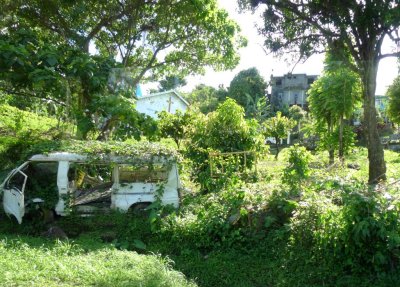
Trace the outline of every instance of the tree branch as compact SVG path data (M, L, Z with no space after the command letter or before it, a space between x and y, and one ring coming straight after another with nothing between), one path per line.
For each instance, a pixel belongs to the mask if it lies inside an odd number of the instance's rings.
M378 57L379 60L384 58L391 57L400 57L400 52L395 52L393 53L383 54Z
M4 89L3 91L8 94L11 94L17 96L26 97L37 98L44 101L51 101L63 106L65 106L67 105L63 102L55 99L44 97L38 96L38 95L25 92L16 91L14 90Z

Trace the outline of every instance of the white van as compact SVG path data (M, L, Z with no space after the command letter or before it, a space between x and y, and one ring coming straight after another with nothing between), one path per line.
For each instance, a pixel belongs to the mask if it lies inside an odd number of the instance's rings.
M34 155L26 162L11 172L0 186L0 190L3 194L3 209L9 215L13 215L20 224L29 205L50 203L55 214L62 216L68 214L70 208L74 208L79 212L87 213L100 208L112 208L124 211L146 208L158 198L163 205L171 205L177 208L179 204L179 197L180 181L176 162L170 161L163 157L153 158L151 164L143 160L141 165L136 164L127 156L110 156L100 161L94 161L86 156L81 154L62 152Z

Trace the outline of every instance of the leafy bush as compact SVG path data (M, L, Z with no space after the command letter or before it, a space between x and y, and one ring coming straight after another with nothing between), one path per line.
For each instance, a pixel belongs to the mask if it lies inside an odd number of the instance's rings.
M332 260L346 269L347 268L353 272L388 272L397 267L400 257L400 228L398 224L398 216L400 208L400 203L398 199L393 199L389 196L374 192L360 191L353 191L349 192L342 190L338 200L324 195L311 195L301 202L292 221L293 237L298 244L312 249L316 260Z
M185 138L186 129L192 120L193 116L190 111L183 113L178 109L174 115L165 111L160 112L158 115L159 118L158 125L162 137L169 137L173 139L179 149L181 141Z
M21 155L34 144L46 139L51 141L63 137L72 126L66 125L61 125L56 119L37 115L38 114L20 110L17 108L7 105L0 105L0 170L4 170L14 168L17 161L21 159L20 156Z
M277 159L278 158L279 150L279 143L280 139L287 137L288 132L290 132L292 128L296 125L296 121L295 121L284 116L282 116L282 112L278 111L276 116L268 119L262 124L263 134L266 137L272 137L275 139L275 143L276 149L277 149L275 158Z
M250 151L261 151L263 148L263 142L258 130L258 123L254 120L246 120L244 117L244 109L233 100L228 98L225 102L221 104L215 112L211 113L206 116L200 115L194 120L189 134L191 140L187 147L186 155L192 162L192 174L195 180L200 184L203 191L210 191L221 185L215 184L219 181L223 183L227 178L216 180L211 178L211 174L208 157L210 152L214 151L223 152ZM248 168L251 168L254 163L255 158L250 156L246 163ZM227 167L226 170L234 170L234 168ZM231 176L228 172L227 177Z
M189 208L183 209L180 214L172 214L164 218L164 222L161 226L159 235L165 240L171 243L181 250L187 248L211 249L217 246L231 246L236 243L246 241L244 234L244 230L236 225L241 218L245 216L246 212L244 208L245 202L245 192L242 187L240 182L234 179L219 193L210 193L197 198Z
M283 172L282 182L285 183L290 187L292 191L299 191L301 187L302 183L309 175L310 171L309 167L309 163L311 156L309 152L303 147L297 146L299 145L295 145L289 149L289 156L288 163L289 163Z

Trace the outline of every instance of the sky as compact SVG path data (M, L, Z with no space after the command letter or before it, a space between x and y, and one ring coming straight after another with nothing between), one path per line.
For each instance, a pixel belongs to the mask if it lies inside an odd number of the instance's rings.
M248 39L248 46L239 50L240 58L240 63L234 70L221 72L216 72L209 68L204 76L190 76L186 78L188 84L182 90L186 92L190 91L197 85L201 83L212 86L217 87L221 84L227 87L234 76L242 70L247 69L252 67L256 67L265 80L269 81L271 74L275 76L281 76L289 72L298 73L305 73L311 75L320 75L323 69L323 63L324 55L314 55L302 64L297 64L294 68L293 63L289 64L282 60L266 54L262 47L263 41L263 37L258 34L256 26L257 22L260 23L260 17L249 12L243 13L238 13L236 0L218 0L220 7L225 9L229 14L230 18L236 21L241 28L242 34ZM397 59L392 57L381 60L379 65L377 83L376 95L384 95L388 86L392 83L394 78L398 75L398 68ZM384 50L391 51L392 47L384 42Z

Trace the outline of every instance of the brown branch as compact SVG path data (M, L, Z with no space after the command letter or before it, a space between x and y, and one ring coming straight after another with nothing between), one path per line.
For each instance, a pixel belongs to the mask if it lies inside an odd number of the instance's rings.
M384 58L391 57L400 57L400 52L395 52L393 53L383 54L378 57L379 60Z
M51 101L63 106L67 106L66 105L65 103L55 99L44 97L42 97L38 95L25 92L16 91L14 90L4 89L3 91L8 94L11 94L15 96L35 98L37 98L43 101Z

